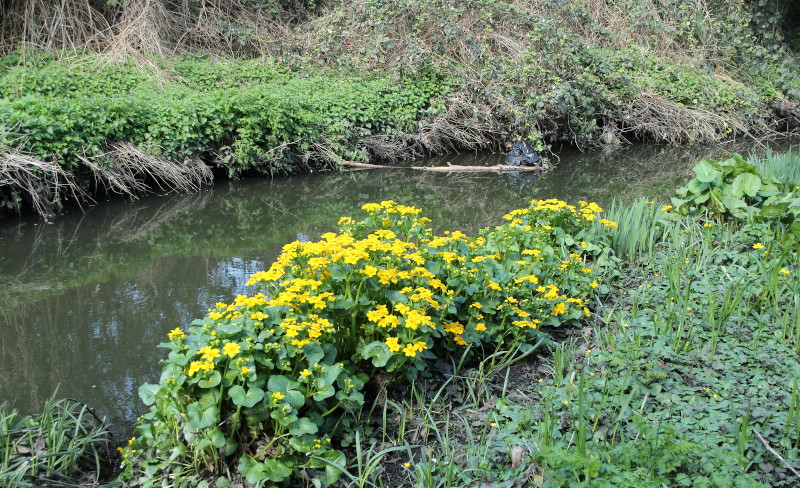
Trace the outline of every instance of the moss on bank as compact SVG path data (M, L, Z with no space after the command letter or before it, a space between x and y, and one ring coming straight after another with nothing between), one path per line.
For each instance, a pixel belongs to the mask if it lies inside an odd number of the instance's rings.
M253 172L279 174L331 166L343 159L381 160L468 149L504 150L506 143L523 137L543 149L565 143L587 148L639 139L673 143L713 142L742 137L761 137L798 128L800 90L797 64L782 34L795 32L784 1L708 3L701 8L686 0L659 2L648 0L529 2L478 0L472 2L407 0L331 2L269 2L269 9L243 4L239 10L211 5L202 10L155 1L96 8L108 25L91 35L59 37L56 27L17 33L11 24L4 25L6 57L0 61L0 167L4 175L0 205L14 209L38 202L44 213L57 211L64 194L81 199L103 190L137 194L156 181L165 187L191 188L208 181L207 165L232 176ZM80 34L92 25L64 14L56 26ZM61 49L44 54L19 48L27 42ZM37 161L57 163L67 174L34 165ZM27 171L39 176L38 184L25 184ZM25 17L11 6L6 19ZM78 49L81 55L65 55L65 48Z

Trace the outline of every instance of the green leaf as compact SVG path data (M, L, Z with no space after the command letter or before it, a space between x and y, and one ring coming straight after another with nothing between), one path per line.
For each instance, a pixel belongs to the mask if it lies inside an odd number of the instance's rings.
M300 436L304 434L315 434L318 430L318 426L306 417L298 419L294 424L292 424L289 429L289 433L294 436Z
M704 191L709 188L709 183L702 182L697 179L693 179L687 184L686 189L690 192L696 195L700 194Z
M346 279L348 275L347 271L344 267L340 266L332 266L330 269L332 279L338 281L342 281Z
M274 375L269 378L268 383L268 390L271 392L280 392L284 394L290 390L297 388L301 383L294 381L283 375Z
M800 238L800 221L794 221L789 225L789 229L790 233L794 235L799 238Z
M146 405L152 405L155 401L155 396L159 390L160 390L161 386L156 384L149 384L145 383L138 388L138 392L139 396Z
M321 478L321 480L327 487L337 481L343 472L344 467L346 463L346 456L341 452L332 450L324 453L321 457L325 458L329 462L324 470L324 474Z
M723 193L721 201L727 211L737 218L745 218L747 215L747 209L752 207L748 207L746 203L740 198L732 197L731 195L727 195Z
M308 344L303 347L304 353L308 362L310 366L321 361L325 355L324 350L317 344Z
M744 173L737 176L733 181L731 186L740 197L742 194L752 197L756 196L761 188L762 184L761 179L756 175L749 173Z
M716 180L721 174L719 170L715 168L712 160L705 159L696 164L693 170L697 176L697 180L698 180L702 183L710 183Z
M286 397L285 401L289 403L293 408L297 409L301 408L305 403L305 396L300 391L294 390L290 390L286 392Z
M221 380L221 374L216 370L211 373L210 376L199 381L198 384L201 388L211 388L215 387L220 384Z
M779 218L783 216L789 208L790 204L789 202L784 202L786 203L764 205L760 211L759 216L765 218Z
M335 389L331 384L326 385L313 395L313 399L316 401L321 401L334 395L335 393Z
M292 469L285 463L269 458L264 460L263 464L264 466L264 470L270 480L275 482L279 482L289 477L292 473Z
M404 304L408 302L406 295L396 290L387 290L386 295L387 299L393 302L398 303L402 303Z
M391 355L387 345L381 341L374 341L372 343L360 346L358 352L364 359L371 359L372 364L376 367L381 367L385 366Z
M264 398L264 391L258 388L249 388L246 393L242 386L238 385L234 385L229 389L228 393L235 405L242 406L249 408L254 406Z
M212 446L218 449L224 447L227 441L224 434L219 428L214 428L210 433L210 440Z
M256 485L267 478L267 473L264 465L248 455L244 455L240 460L238 467L239 472L244 476L250 484Z
M187 415L190 422L198 429L204 429L219 422L219 408L215 405L204 408L198 401L187 405Z

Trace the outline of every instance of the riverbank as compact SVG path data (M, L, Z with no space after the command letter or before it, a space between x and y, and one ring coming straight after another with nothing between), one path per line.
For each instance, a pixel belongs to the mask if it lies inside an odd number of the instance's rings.
M43 29L18 32L13 24L3 25L5 57L0 62L0 162L4 176L0 199L5 212L32 208L44 216L58 212L65 199L87 201L98 193L115 192L135 196L152 189L193 190L216 176L237 177L255 173L269 175L333 168L342 160L366 161L397 160L461 150L487 149L503 152L509 142L524 138L543 151L564 144L590 148L641 140L684 144L764 137L798 129L799 86L795 56L784 40L793 39L797 23L780 1L743 5L724 4L705 11L681 1L663 5L645 0L585 3L416 1L273 2L269 11L254 7L228 10L222 6L179 7L153 2L132 2L101 8L92 15L65 11L44 29L45 15L27 20ZM52 48L45 53L19 47L27 42ZM24 19L27 14L12 7L5 19Z
M475 238L458 233L426 234L413 208L389 203L367 205L364 222L342 218L343 234L288 246L269 271L253 275L268 295L239 296L232 304L219 303L206 317L185 328L162 327L170 353L159 383L140 387L141 398L154 406L122 449L130 484L144 486L165 473L182 483L210 485L284 478L297 485L310 475L325 486L359 486L381 482L395 486L462 486L481 483L516 486L794 486L800 449L800 399L798 357L800 350L800 272L797 263L800 155L772 153L753 167L736 158L699 163L685 189L697 197L719 191L726 198L690 203L681 189L670 206L647 200L610 208L594 234L572 224L570 207L556 201L534 201L530 208L509 213L506 223ZM439 289L431 278L401 292L400 287L421 277L410 274L392 286L389 262L409 263L393 249L377 249L401 228L411 236L405 252L428 262L415 273L435 273L453 294ZM232 422L249 422L279 407L287 411L268 427L290 442L269 448L260 441L228 443L228 437L257 435ZM326 318L344 327L340 334L320 336L321 351L310 345L288 346L287 340L306 340L314 324L287 322L286 314L303 316L312 309L320 327ZM333 357L330 347L346 348L351 331L346 315L364 312L366 328L356 331L359 367L351 371L349 356ZM314 271L291 266L298 259L332 267L330 276L319 268L319 289L293 275ZM324 264L314 255L339 245L344 260L363 245L367 253L341 265ZM394 336L423 335L415 355L392 351ZM411 324L401 305L415 305L438 325ZM277 364L260 345L274 343L291 355L290 364ZM319 403L342 411L333 424L313 414ZM313 387L318 399L301 407L296 393ZM272 335L269 341L248 341L241 336L255 333ZM460 278L472 268L484 286ZM263 301L287 300L307 286L294 305ZM385 350L370 339L388 333ZM254 448L281 458L261 461ZM382 393L380 386L390 376L396 387ZM283 268L285 287L270 282ZM470 341L472 348L448 343L458 337ZM393 316L400 320L396 328L379 324ZM195 403L169 391L201 396ZM540 319L541 328L522 327L515 322L532 323ZM317 360L316 367L301 360L306 354ZM357 310L336 306L351 299ZM450 322L435 311L462 317ZM292 455L298 449L314 453L312 457ZM186 410L173 425L174 409ZM366 303L389 301L386 309ZM333 299L318 308L316 298ZM29 455L17 449L11 460ZM205 396L219 390L215 403ZM207 463L221 463L211 474ZM162 450L175 441L178 450Z

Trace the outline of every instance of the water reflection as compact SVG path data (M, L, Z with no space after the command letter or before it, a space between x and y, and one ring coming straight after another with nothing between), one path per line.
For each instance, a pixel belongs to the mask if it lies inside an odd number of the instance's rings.
M287 241L316 239L321 233L333 229L340 215L358 216L361 204L388 199L421 207L437 231L460 229L467 232L498 223L505 212L525 205L532 198L560 198L570 201L593 200L606 205L615 198L630 199L644 195L662 197L684 182L693 163L704 156L719 156L720 150L644 147L603 154L563 153L555 170L545 174L444 173L394 169L304 175L280 179L227 182L195 194L147 198L133 203L117 199L61 217L50 225L34 220L0 221L0 401L9 400L24 412L37 407L60 384L59 395L90 404L123 434L144 410L135 392L142 382L157 380L164 351L155 347L173 327L187 324L219 300L228 302L237 294L247 292L244 285L250 274L269 266ZM466 155L429 160L426 164L496 164L503 161L503 155Z

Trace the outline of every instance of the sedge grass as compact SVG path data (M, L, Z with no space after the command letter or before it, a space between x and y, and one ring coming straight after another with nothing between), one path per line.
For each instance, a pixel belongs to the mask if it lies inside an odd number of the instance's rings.
M758 167L760 174L773 178L780 183L787 183L796 185L800 185L800 147L796 148L791 148L783 152L775 153L767 146L764 156L760 158L752 156L748 159Z
M0 405L0 479L8 486L29 486L40 485L69 487L78 486L89 477L99 482L111 472L110 449L111 435L104 424L84 405L68 400L56 400L55 394L45 402L41 411L34 415L22 416L7 404Z

